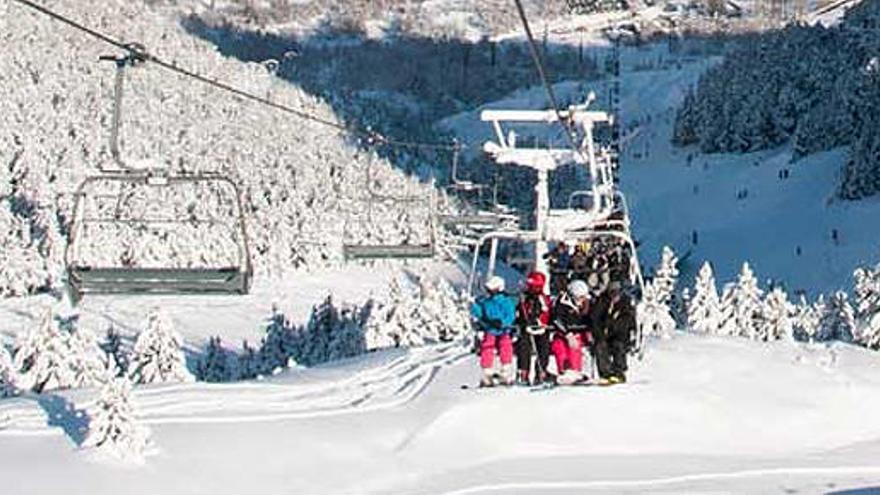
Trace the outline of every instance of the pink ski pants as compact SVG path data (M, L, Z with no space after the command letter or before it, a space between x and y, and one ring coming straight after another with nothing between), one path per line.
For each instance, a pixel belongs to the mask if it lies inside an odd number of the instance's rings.
M487 333L483 337L481 344L480 359L480 364L483 369L488 369L493 367L496 347L498 351L502 365L508 364L512 363L513 357L513 346L512 337L508 334L497 336Z
M551 343L551 349L556 361L558 373L562 373L566 370L571 369L581 373L583 366L583 336L580 334L573 334L574 338L574 345L570 345L567 338L563 335L557 334L553 339Z

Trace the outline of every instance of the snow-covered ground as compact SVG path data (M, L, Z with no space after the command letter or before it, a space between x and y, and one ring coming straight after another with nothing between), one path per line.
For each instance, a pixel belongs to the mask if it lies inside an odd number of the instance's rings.
M128 470L92 462L76 450L78 412L95 396L91 391L3 401L0 413L12 419L0 436L0 459L6 484L15 493L102 493L123 485L128 493L488 493L679 492L683 491L762 492L801 491L809 493L880 485L880 426L869 414L880 406L880 356L853 346L815 347L780 343L760 345L741 340L680 335L672 340L653 343L647 361L635 364L630 384L615 388L568 388L534 392L524 388L505 390L461 390L477 376L477 362L456 345L379 353L329 367L293 372L269 382L228 385L197 384L139 389L134 400L161 451L141 470Z

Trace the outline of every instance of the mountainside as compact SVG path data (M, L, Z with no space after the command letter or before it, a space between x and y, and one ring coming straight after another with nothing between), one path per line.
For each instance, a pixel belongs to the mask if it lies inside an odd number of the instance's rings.
M291 267L317 267L339 260L343 240L383 239L387 242L416 242L427 237L426 222L410 221L410 216L427 217L429 188L415 184L369 153L360 151L337 130L256 105L148 64L128 72L121 145L125 157L135 164L164 167L173 172L216 172L228 175L242 190L253 254L259 273L278 273ZM4 266L0 294L21 294L56 283L62 267L62 253L69 230L75 190L84 177L97 174L99 167L113 167L108 144L114 70L111 63L97 63L98 57L120 52L9 1L0 6L3 27L0 37L5 48L0 56L0 81L4 90L0 111L4 116L0 141L0 225L7 234L0 242ZM45 5L127 42L142 42L150 53L166 60L335 123L334 113L323 103L292 86L279 82L262 66L222 58L211 45L187 34L175 19L136 2L117 0L94 3L51 1ZM175 220L193 210L230 209L229 195L216 200L216 187L187 192L146 189L136 203L125 203L121 208L129 212L148 206ZM119 251L150 253L114 261L127 264L199 266L205 255L168 246L176 235L159 233L149 246L131 245ZM368 209L367 172L369 163L374 187L378 193L415 194L427 200L406 207L376 200ZM132 234L123 232L117 238L96 236L89 241L112 250ZM205 242L205 233L197 233L186 242ZM220 224L230 220L218 214Z
M793 159L841 146L850 146L850 151L843 165L837 194L844 199L857 199L880 193L880 122L877 118L880 102L880 60L877 55L880 44L880 2L869 0L860 3L849 10L840 24L831 27L792 25L783 30L745 37L718 65L707 71L692 94L687 96L677 115L674 138L678 145L698 144L703 152L744 152L762 150L790 142L794 149Z

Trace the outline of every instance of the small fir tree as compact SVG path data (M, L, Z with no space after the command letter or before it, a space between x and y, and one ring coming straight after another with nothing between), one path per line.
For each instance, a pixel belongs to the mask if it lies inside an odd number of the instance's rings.
M61 331L51 309L46 308L39 321L17 344L14 357L14 366L19 374L19 386L24 389L31 389L38 393L48 390L55 389L68 388L76 385L77 381L69 339L69 335Z
M692 331L700 333L716 333L721 325L721 314L719 298L711 265L707 261L701 268L696 279L693 294L690 298L688 306L688 326Z
M99 399L95 405L89 412L90 419L88 434L82 446L106 451L117 457L127 461L142 462L150 442L150 432L148 428L138 422L131 398L132 384L126 377L118 378L109 381L103 388Z
M232 380L232 372L230 364L230 353L222 345L221 338L217 336L209 339L208 344L198 366L197 375L199 380L209 382L227 382Z
M762 311L761 310L762 317L758 325L758 331L756 336L758 340L769 341L784 339L789 340L794 340L794 316L796 311L796 307L788 301L788 296L781 288L777 287L772 290L765 298Z
M238 379L243 380L251 379L255 378L261 374L261 362L259 354L255 348L250 345L247 340L244 340L242 344L242 352L237 361L237 373Z
M182 340L175 330L169 317L162 310L154 309L148 316L146 329L139 334L134 346L129 367L129 377L136 383L175 382L185 382L194 381L194 378L187 368L184 354L182 350Z
M732 295L735 307L734 316L734 323L737 335L753 339L757 337L757 326L761 317L762 299L763 294L758 285L758 281L748 264L744 263Z
M675 293L679 272L677 266L678 260L673 250L668 246L664 246L661 255L661 259L659 264L655 271L653 282L656 291L657 301L663 304L670 304Z
M0 344L0 398L14 395L16 392L16 374L13 363L12 358L6 348L6 347Z
M820 324L820 330L817 336L817 340L840 340L848 342L853 341L857 326L854 309L849 302L848 295L842 291L837 291L830 299Z
M660 294L661 290L657 288L654 282L650 282L645 285L645 289L641 300L637 306L637 315L644 334L649 336L654 335L663 338L671 338L676 326L674 320L670 314L669 307L664 303Z

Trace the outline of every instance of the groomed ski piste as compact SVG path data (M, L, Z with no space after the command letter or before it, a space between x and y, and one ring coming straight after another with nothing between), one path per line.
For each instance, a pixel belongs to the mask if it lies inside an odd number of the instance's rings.
M750 342L744 339L695 335L681 327L671 339L649 339L644 361L633 360L629 383L616 387L473 388L480 374L477 360L463 341L403 349L388 349L308 368L296 367L262 379L223 384L193 383L137 386L131 396L139 420L152 431L152 448L143 465L121 464L80 448L98 389L55 391L0 400L0 471L5 493L260 494L320 493L393 494L758 493L869 493L880 488L880 353L841 343ZM710 155L672 148L668 138L675 109L685 90L713 60L696 57L650 70L631 71L640 60L655 60L665 49L660 44L643 51L629 49L624 54L623 112L638 133L627 148L622 176L647 264L653 264L663 244L690 251L689 262L713 261L721 280L732 280L742 261L751 261L762 278L772 277L814 294L848 286L853 267L878 261L877 228L860 228L867 219L880 219L880 204L875 200L827 206L835 167L821 165L840 159L834 151L798 161L792 179L783 185L776 178L779 168L788 167L789 150L783 148L749 155ZM388 282L402 273L395 265L345 266L259 281L247 296L88 296L79 307L82 323L100 327L110 322L128 335L136 334L150 308L163 307L192 351L209 337L217 334L229 341L258 340L272 305L303 324L310 308L331 293L336 300L359 303L387 289ZM41 307L56 301L47 295L0 300L0 331L9 341L36 322ZM484 140L473 111L444 122L468 143ZM454 264L436 262L419 267L462 286L466 277ZM492 105L504 107L543 105L540 87ZM827 236L832 227L845 232L843 246L834 245ZM694 229L701 233L698 245L688 245ZM750 189L747 201L735 198L742 187ZM802 257L790 255L800 245Z

